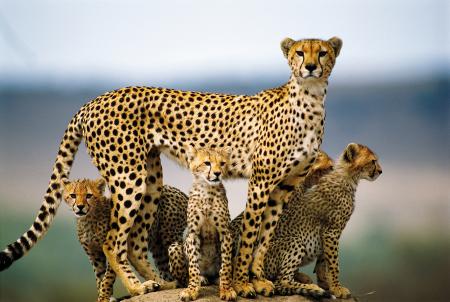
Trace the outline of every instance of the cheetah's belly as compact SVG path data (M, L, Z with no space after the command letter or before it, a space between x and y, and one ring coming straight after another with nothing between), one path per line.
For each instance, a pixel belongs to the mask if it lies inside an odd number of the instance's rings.
M322 244L319 231L320 231L318 227L316 229L308 233L308 234L304 241L305 253L305 254L302 261L302 266L306 265L315 260L322 252L323 251Z
M200 238L200 246L199 267L202 275L206 277L213 277L217 276L219 272L220 260L220 253L219 238L218 233L214 225L206 218L201 229Z

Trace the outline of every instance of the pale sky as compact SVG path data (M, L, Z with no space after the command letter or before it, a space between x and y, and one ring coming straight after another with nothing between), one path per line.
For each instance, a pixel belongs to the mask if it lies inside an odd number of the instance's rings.
M438 70L448 70L448 17L450 12L445 0L388 0L366 1L357 0L283 1L210 1L206 0L190 1L178 0L174 1L50 0L31 1L27 0L2 0L0 6L0 80L35 78L44 81L48 78L60 78L64 79L98 77L106 79L150 80L170 80L176 78L198 78L212 76L226 76L244 77L256 75L266 77L288 73L287 66L279 47L279 42L285 37L299 38L310 37L329 38L335 35L343 38L344 46L333 76L343 81L361 78L369 79L413 77L426 77Z

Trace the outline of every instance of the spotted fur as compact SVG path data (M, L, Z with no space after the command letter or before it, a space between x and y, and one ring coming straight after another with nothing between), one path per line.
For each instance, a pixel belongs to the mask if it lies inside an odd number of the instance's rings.
M71 121L61 142L48 189L36 219L30 229L0 253L0 269L4 269L27 252L47 231L61 200L61 180L67 179L79 144L84 137L89 155L110 189L113 205L111 209L111 227L103 248L109 263L131 295L137 295L158 289L160 280L147 259L149 231L153 224L162 189L162 169L160 159L161 151L187 167L186 152L190 146L201 148L231 147L230 164L226 177L249 177L248 196L242 227L242 238L234 271L234 286L239 295L248 297L255 296L255 292L267 295L273 294L274 285L263 277L263 263L268 244L282 208L283 200L287 200L296 185L302 181L316 156L322 141L325 114L324 103L329 77L342 44L339 38L327 40L310 39L297 41L285 39L281 45L291 70L291 77L285 85L250 96L192 92L150 87L129 87L106 93L83 106ZM147 281L142 284L132 270L130 262ZM253 285L249 281L249 267L253 275ZM254 250L254 243L257 239L260 245ZM134 246L128 250L127 245Z
M274 281L277 293L286 295L297 294L311 295L316 297L327 296L326 290L338 298L346 298L350 296L350 291L339 283L338 247L341 234L354 209L355 203L355 192L360 179L365 179L371 181L375 180L382 172L377 156L368 148L362 145L351 143L346 148L333 168L322 170L317 178L312 172L313 181L312 186L303 191L298 189L292 196L287 209L283 213L275 231L275 236L271 243L265 262L265 272L267 277ZM320 287L314 284L305 284L297 281L295 275L299 268L309 263L317 258L315 270ZM234 230L234 237L238 232Z
M107 264L107 260L103 248L110 225L111 199L104 196L105 182L102 178L95 180L84 179L64 182L64 188L63 199L71 208L77 218L77 232L78 238L90 261L93 266L95 272L98 295L98 302L102 302L111 301L114 283L116 276L113 270ZM165 185L163 188L161 196L161 206L158 210L157 216L166 218L167 227L170 225L170 233L167 228L159 232L159 228L155 228L155 231L151 234L158 234L158 238L164 238L162 242L154 240L150 241L150 249L161 251L165 246L167 255L167 247L178 238L171 235L177 232L177 219L185 215L178 216L172 222L166 210L168 205L171 205L172 210L177 208L177 204L183 204L185 199L187 204L187 196L178 189ZM165 283L165 288L174 288L174 283ZM185 228L185 217L183 222L181 222L181 227ZM159 258L163 255L159 253Z
M184 262L183 254L186 254L188 266L188 287L179 294L182 301L189 301L197 299L201 284L201 275L205 281L210 277L216 277L219 273L219 295L221 299L229 301L236 299L236 293L232 287L232 267L231 263L232 249L232 239L230 229L230 218L225 189L222 183L222 176L226 174L229 156L228 151L223 149L196 149L191 147L189 165L194 177L193 185L190 191L187 213L187 230L184 245L184 253L174 253L175 246L171 246L169 252L171 273L175 276L184 276L184 270L180 271L175 270L182 267L177 264ZM182 257L177 259L175 256Z
M108 302L112 296L113 288L113 284L115 280L115 272L107 265L107 261L103 251L103 247L109 228L111 205L110 200L103 195L106 183L102 178L95 180L86 179L70 181L65 181L63 185L64 189L63 197L65 202L70 206L77 218L77 231L78 239L86 253L94 269L98 295L97 302Z

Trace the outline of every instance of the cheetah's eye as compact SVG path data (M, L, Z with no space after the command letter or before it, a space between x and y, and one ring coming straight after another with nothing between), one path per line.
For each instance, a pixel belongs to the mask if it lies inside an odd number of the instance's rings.
M85 196L89 199L90 197L91 199L93 195L89 193L90 194L88 194Z
M376 160L372 160L372 164L376 165L374 164L376 164Z
M304 56L304 52L302 51L296 51L297 55L298 55L303 57Z
M323 57L328 54L327 53L326 51L320 51L319 53L319 57Z
M207 166L211 166L211 163L208 161L207 161L203 163Z
M70 194L69 196L74 199L76 198L76 194Z
M221 162L221 164L220 162L221 166L225 166L226 164L226 162Z

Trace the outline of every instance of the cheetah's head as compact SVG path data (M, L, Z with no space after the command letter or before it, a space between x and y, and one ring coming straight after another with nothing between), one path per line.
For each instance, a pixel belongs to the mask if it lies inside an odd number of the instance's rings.
M365 179L371 181L375 181L382 172L381 164L379 164L377 155L371 150L366 146L354 143L350 143L345 149L341 156L339 160L341 166L345 167L351 177L358 179Z
M299 82L301 82L306 79L322 79L326 80L330 75L335 63L336 58L339 54L342 46L342 40L336 36L328 40L312 39L305 39L296 41L290 38L285 38L281 43L281 48L284 55L287 59L293 74Z
M321 150L320 150L318 154L314 163L308 172L308 173L303 184L303 187L305 190L310 188L314 185L317 184L320 178L332 170L334 165L333 161L328 154Z
M195 177L199 177L206 181L209 185L217 185L221 183L224 174L226 174L229 157L229 150L225 148L220 148L212 149L202 148L196 149L198 148L191 147L188 153L189 161L189 167Z
M94 203L98 201L103 195L105 188L106 182L101 178L94 180L85 179L70 181L64 181L63 184L64 190L63 197L65 202L70 206L74 213L76 217L82 217L88 214L90 209L93 207Z

